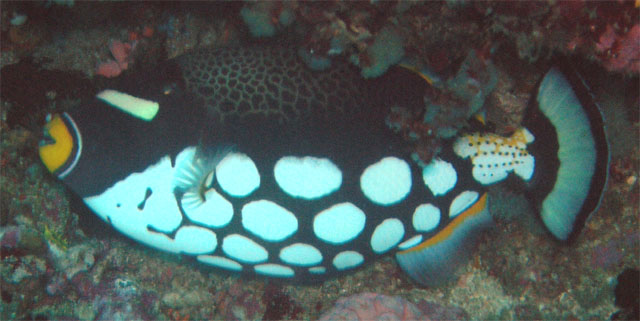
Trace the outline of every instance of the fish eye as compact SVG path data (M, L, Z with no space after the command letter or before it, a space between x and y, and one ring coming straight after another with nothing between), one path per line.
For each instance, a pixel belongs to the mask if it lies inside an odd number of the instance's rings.
M82 149L82 142L79 131L75 123L71 117L65 113L61 115L57 114L47 116L47 122L44 128L42 138L39 144L39 154L42 161L49 171L57 175L62 178L68 174L76 164Z

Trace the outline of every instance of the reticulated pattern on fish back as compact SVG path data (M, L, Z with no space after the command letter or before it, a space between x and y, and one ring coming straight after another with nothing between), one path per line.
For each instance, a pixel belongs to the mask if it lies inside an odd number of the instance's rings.
M313 115L354 114L369 106L366 86L362 85L364 81L347 63L341 62L336 63L326 71L315 71L310 69L302 62L293 49L278 47L256 50L250 47L219 50L211 49L201 49L179 58L179 63L182 67L187 88L199 98L203 100L208 111L214 118L223 121L226 117L235 116L262 115L271 117L275 116L284 122L297 120Z

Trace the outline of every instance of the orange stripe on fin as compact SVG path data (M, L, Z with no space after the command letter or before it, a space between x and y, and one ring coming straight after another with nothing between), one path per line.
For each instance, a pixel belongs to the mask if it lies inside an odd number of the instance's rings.
M412 279L421 284L429 286L434 286L445 283L455 277L454 269L469 258L472 247L480 233L490 227L492 222L489 212L489 197L485 192L477 201L449 223L446 227L424 242L412 248L396 253L396 258L399 265Z
M421 78L426 81L429 85L433 85L434 80L430 77L416 68L415 66L405 63L398 63L398 66L402 67L416 74Z
M398 252L398 254L404 254L412 252L421 250L427 247L430 247L446 240L451 236L455 229L467 219L483 211L487 204L487 193L484 193L473 205L468 208L462 213L456 217L453 221L442 230L430 238L420 244L416 246L403 251Z

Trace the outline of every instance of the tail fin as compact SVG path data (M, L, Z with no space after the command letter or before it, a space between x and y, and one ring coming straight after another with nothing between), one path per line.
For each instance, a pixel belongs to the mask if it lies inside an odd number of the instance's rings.
M537 94L528 107L522 124L534 135L535 141L528 148L535 159L535 169L527 195L540 214L542 221L550 232L559 240L569 240L579 233L589 215L596 210L602 197L608 174L609 152L605 134L602 114L590 96L587 86L576 73L564 73L554 67L549 70L537 87Z

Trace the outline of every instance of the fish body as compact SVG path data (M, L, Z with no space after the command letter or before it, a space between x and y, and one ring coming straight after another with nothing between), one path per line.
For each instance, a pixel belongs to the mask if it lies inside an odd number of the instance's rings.
M165 251L191 255L204 264L244 274L257 274L302 282L319 281L356 269L383 255L394 253L401 267L417 282L433 285L447 278L454 263L464 256L466 245L491 224L486 186L515 175L528 185L527 191L552 234L563 241L578 233L586 217L597 207L606 178L607 147L596 107L580 99L569 80L558 69L551 69L542 80L530 109L529 124L507 138L487 133L466 134L444 142L442 153L427 165L414 160L407 142L387 128L384 121L392 96L379 82L363 80L351 65L338 63L324 71L309 70L293 51L279 46L196 51L168 62L152 73L137 76L120 88L105 90L72 111L51 117L45 128L45 140L39 151L45 166L76 192L95 213L119 231L140 242ZM563 127L564 117L584 135L577 138ZM549 131L557 143L539 141ZM564 186L574 183L578 187L569 192ZM569 193L573 197L567 201L562 195Z

